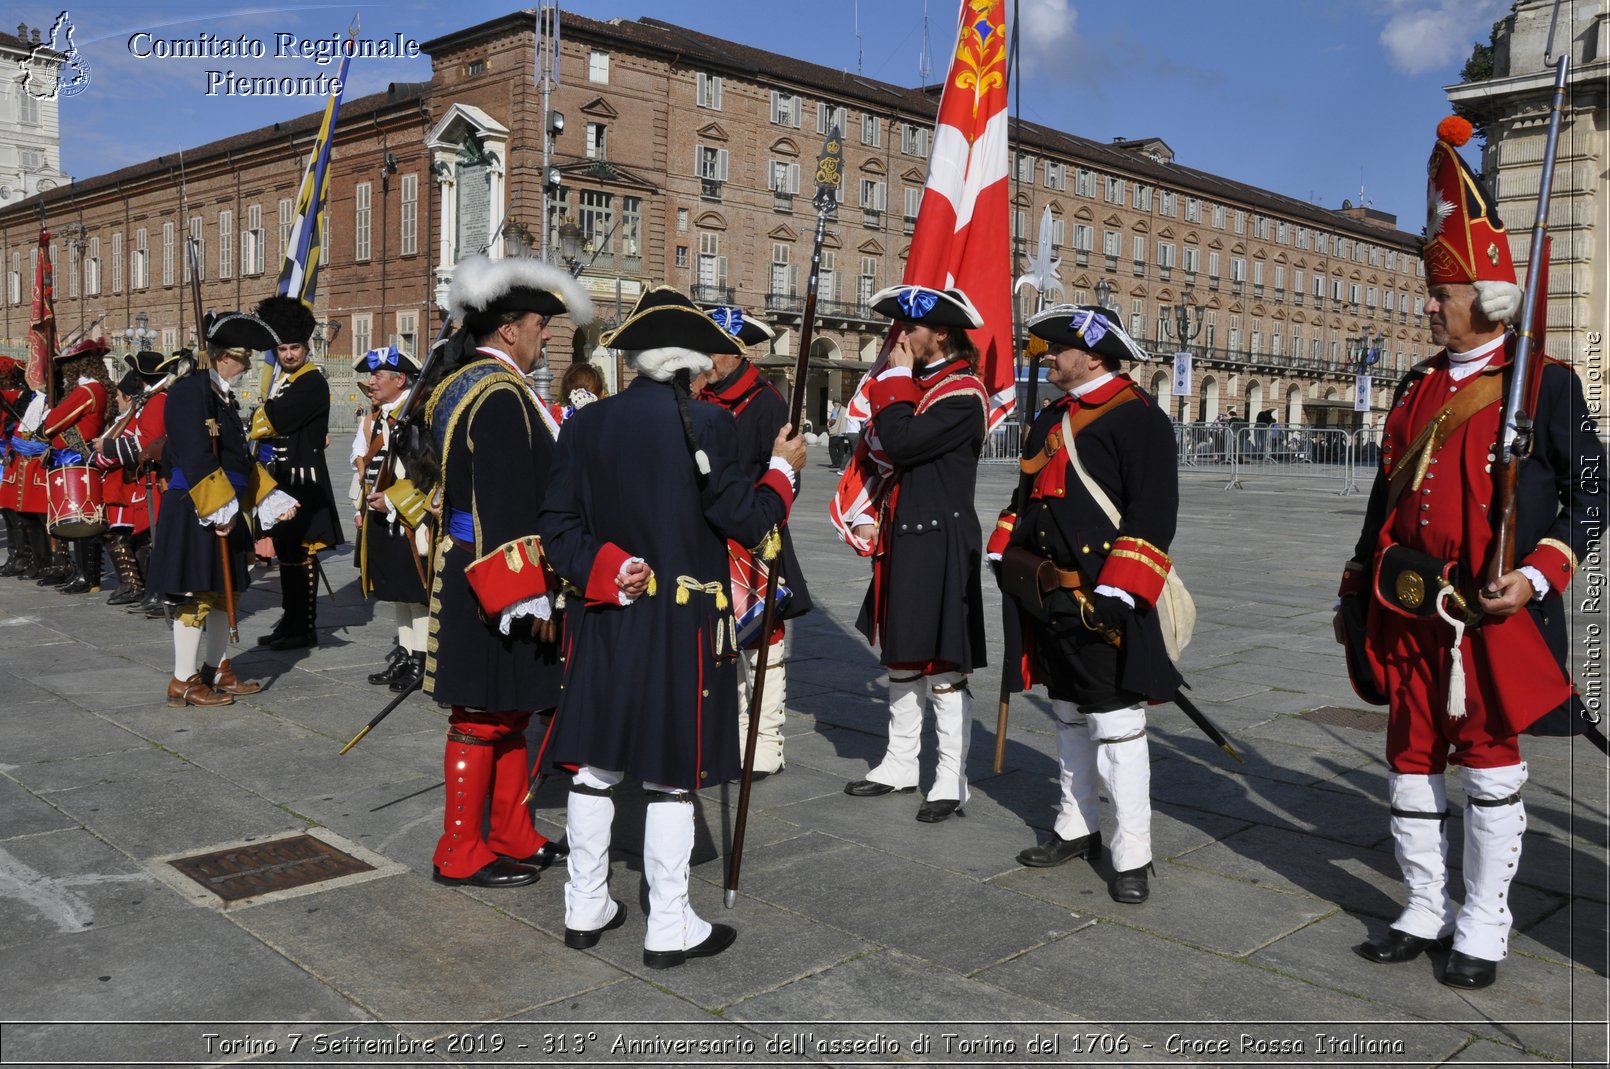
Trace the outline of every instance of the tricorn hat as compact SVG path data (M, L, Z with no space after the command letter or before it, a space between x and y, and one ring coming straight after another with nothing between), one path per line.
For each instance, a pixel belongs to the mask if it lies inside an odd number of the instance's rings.
M745 355L746 349L742 342L724 329L686 296L672 287L661 285L646 291L625 321L617 328L600 336L600 345L634 353L632 364L639 372L659 381L667 381L679 370L686 369L695 375L710 369L709 354Z
M1428 164L1427 218L1423 256L1426 287L1462 283L1475 285L1480 294L1480 307L1490 320L1511 322L1520 310L1521 298L1507 232L1497 210L1496 202L1456 150L1472 137L1472 123L1458 116L1448 116L1438 124L1437 135Z
M535 259L522 257L493 260L482 254L463 259L455 266L448 294L449 312L476 336L491 332L499 315L508 312L530 312L549 317L567 313L579 324L590 323L593 312L592 302L583 289L567 271Z
M279 344L299 343L304 346L308 344L317 325L312 309L299 299L287 296L274 296L265 299L258 304L255 313L274 333L280 340Z
M710 310L709 315L718 325L735 337L747 347L774 340L776 336L775 331L764 322L745 314L742 309L732 306L720 306Z
M124 362L136 373L150 383L158 381L166 375L176 363L190 355L185 349L166 355L155 351L143 350L136 353L125 355Z
M220 314L208 313L205 328L208 347L245 351L247 353L275 350L282 342L276 331L256 315L236 311Z
M902 284L884 289L874 294L870 302L872 311L898 322L935 327L950 327L966 329L978 329L984 327L984 321L965 293L958 289L941 290L923 286Z
M412 377L420 373L421 365L413 357L395 345L389 347L372 349L355 363L354 370L360 373L372 373L380 371L390 371Z
M1031 335L1044 339L1049 344L1075 348L1096 354L1118 366L1125 360L1147 361L1150 357L1124 331L1115 311L1096 305L1059 304L1049 307L1029 318L1025 325Z
M124 374L117 384L117 390L122 393L136 398L144 392L147 382L138 372L132 370Z

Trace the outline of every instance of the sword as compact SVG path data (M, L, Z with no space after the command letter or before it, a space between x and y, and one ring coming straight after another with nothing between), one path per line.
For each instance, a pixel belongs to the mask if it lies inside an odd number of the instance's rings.
M423 682L417 682L392 700L363 727L357 734L340 749L337 756L343 756L356 745L375 727L389 715L408 697L421 688Z

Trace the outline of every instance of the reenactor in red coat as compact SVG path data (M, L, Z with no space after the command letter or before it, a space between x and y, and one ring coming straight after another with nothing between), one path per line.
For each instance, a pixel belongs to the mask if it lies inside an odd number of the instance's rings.
M165 442L164 415L167 399L165 392L151 392L183 357L144 351L124 357L131 369L118 384L119 418L138 404L138 411L126 422L116 439L103 436L93 441L98 463L105 471L104 490L110 534L106 548L118 572L119 590L108 598L108 604L127 605L140 601L145 591L144 574L149 555L152 508L157 496L156 469Z
M103 339L84 339L55 356L55 369L62 399L47 413L38 435L49 440L52 448L47 463L47 483L77 477L99 481L100 473L89 467L92 457L91 441L99 436L109 420L111 390L104 358L110 347ZM61 594L100 592L103 522L90 518L85 527L94 532L66 538L59 526L51 533L58 541L57 567L39 580L40 585L59 585Z
M904 331L889 355L887 366L869 388L872 417L866 426L870 445L892 464L892 486L878 514L849 518L856 537L873 543L873 576L856 627L881 650L881 661L889 670L889 739L883 760L862 779L846 784L845 793L860 798L916 789L925 698L932 703L939 751L935 780L916 818L929 823L947 820L967 799L966 761L972 723L967 674L986 663L981 577L982 539L973 501L978 463L986 431L987 393L976 372L977 351L966 331L984 326L981 317L961 291L901 285L873 295L873 310L898 322Z
M1122 369L1125 362L1147 357L1122 329L1116 312L1097 306L1058 305L1029 319L1029 332L1047 343L1048 382L1067 393L1039 413L1029 435L1019 486L988 542L988 556L1022 616L1022 650L1007 649L1008 672L1019 671L1022 684L1046 683L1057 733L1061 796L1051 839L1017 855L1021 864L1046 868L1079 857L1098 858L1101 848L1099 789L1107 790L1116 827L1108 845L1115 874L1110 894L1118 903L1139 904L1149 897L1147 872L1152 862L1146 705L1170 700L1182 682L1168 655L1155 608L1169 570L1178 506L1177 460L1171 425L1162 409ZM1058 587L1041 596L1041 565L1048 560L1055 570Z
M1513 921L1506 892L1516 873L1526 820L1520 792L1528 777L1518 734L1571 734L1583 731L1582 708L1566 664L1564 589L1602 527L1606 498L1603 480L1605 454L1579 380L1569 367L1538 355L1533 446L1519 473L1514 568L1485 585L1494 536L1494 464L1522 294L1516 282L1508 238L1491 199L1455 150L1469 138L1469 123L1447 118L1432 152L1424 261L1432 339L1442 349L1405 375L1385 423L1378 471L1359 540L1340 587L1338 641L1349 641L1349 671L1362 697L1388 706L1390 829L1408 893L1407 905L1386 934L1354 947L1361 956L1382 964L1413 960L1429 947L1452 948L1440 981L1462 989L1484 988L1494 982ZM1464 790L1463 906L1449 896L1446 769L1459 766Z

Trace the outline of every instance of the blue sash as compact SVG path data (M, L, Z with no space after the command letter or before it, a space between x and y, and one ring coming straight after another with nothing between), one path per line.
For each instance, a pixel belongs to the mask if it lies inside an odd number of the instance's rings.
M450 508L445 510L445 527L450 536L460 541L473 546L475 542L475 533L473 515L469 512Z
M173 467L170 472L168 485L170 490L188 491L191 486L187 476L181 468ZM226 470L225 475L232 486L238 490L245 490L248 485L248 476L243 473L230 472Z
M70 449L52 449L46 464L51 468L56 468L65 466L80 465L85 463L83 454L76 450Z
M44 454L49 447L46 443L14 436L10 440L11 448L20 455L28 457L35 457Z

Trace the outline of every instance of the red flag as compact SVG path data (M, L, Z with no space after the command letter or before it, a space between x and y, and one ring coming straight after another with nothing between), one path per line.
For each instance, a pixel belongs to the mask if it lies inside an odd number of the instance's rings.
M27 344L26 380L31 389L50 391L53 381L51 362L55 354L57 338L54 314L53 273L50 252L50 233L42 227L40 232L32 299L32 314Z
M904 283L965 291L986 324L972 335L980 354L979 373L989 396L988 429L992 429L1014 409L1016 398L1013 358L1008 165L1007 47L1004 0L962 0L954 56L941 98L927 179L903 279ZM866 434L841 479L829 515L845 541L865 555L872 549L852 535L850 528L856 517L876 515L892 466ZM850 417L864 421L871 415L865 391L884 363L883 356L860 384L849 406Z

